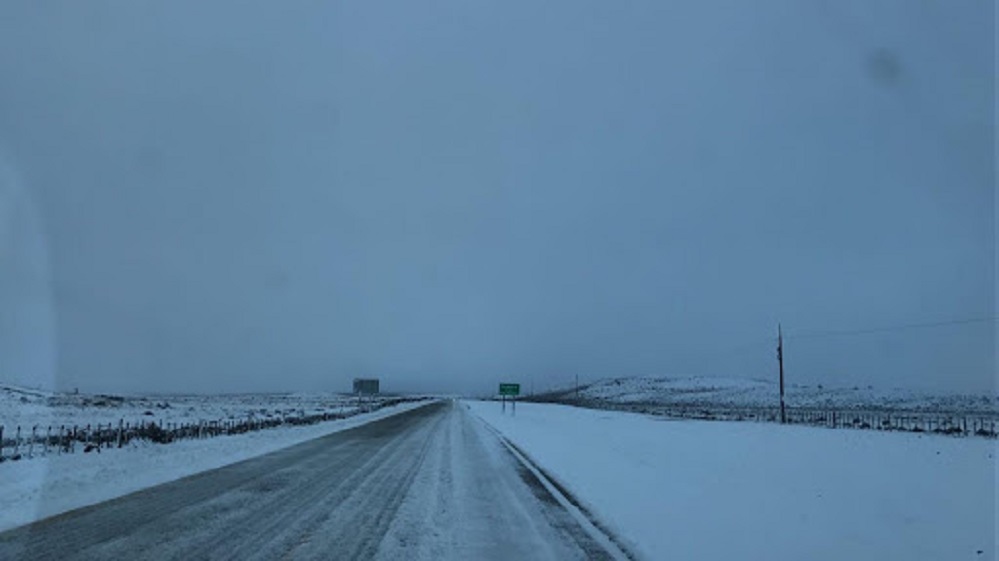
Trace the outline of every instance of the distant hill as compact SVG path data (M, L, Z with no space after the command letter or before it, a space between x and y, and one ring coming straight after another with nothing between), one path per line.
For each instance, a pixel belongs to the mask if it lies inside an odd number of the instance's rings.
M779 405L779 391L777 382L738 378L700 377L626 377L601 380L581 387L577 399L574 389L560 390L538 395L532 399L539 401L578 402L583 405L629 406L669 406L714 409L743 408L771 408ZM807 408L994 414L999 412L999 397L984 395L940 394L902 389L885 389L870 387L835 388L803 385L787 385L785 399L788 407Z
M50 427L127 422L133 423L154 421L178 423L225 419L265 418L331 412L342 412L355 407L356 398L345 394L329 393L275 393L196 395L139 394L123 395L51 392L0 383L0 426L7 426L9 436L13 427Z

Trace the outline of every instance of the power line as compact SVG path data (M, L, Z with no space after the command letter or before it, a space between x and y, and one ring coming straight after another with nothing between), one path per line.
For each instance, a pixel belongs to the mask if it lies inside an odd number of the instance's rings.
M846 330L806 331L787 335L784 339L801 339L860 335L908 330L981 323L991 323L999 321L999 315L990 317L973 318L898 325Z

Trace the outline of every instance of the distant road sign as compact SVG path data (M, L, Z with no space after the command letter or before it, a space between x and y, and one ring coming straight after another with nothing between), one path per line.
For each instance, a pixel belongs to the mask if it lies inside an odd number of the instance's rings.
M499 392L501 396L516 396L520 394L520 384L512 383L499 383Z
M353 390L355 394L364 395L374 395L379 393L379 379L375 378L364 379L360 378L355 378L353 382Z

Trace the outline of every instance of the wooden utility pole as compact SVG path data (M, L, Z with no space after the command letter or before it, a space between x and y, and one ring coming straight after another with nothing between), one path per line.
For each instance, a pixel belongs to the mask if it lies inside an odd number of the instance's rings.
M782 332L780 322L778 325L778 339L777 356L779 364L779 381L780 403L780 416L782 424L786 423L785 399L784 380L783 355Z

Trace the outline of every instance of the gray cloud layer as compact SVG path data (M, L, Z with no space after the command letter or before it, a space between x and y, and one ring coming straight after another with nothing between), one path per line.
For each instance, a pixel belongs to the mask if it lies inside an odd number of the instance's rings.
M548 385L572 379L635 374L712 374L762 377L774 373L774 330L844 329L995 316L994 16L992 3L830 2L535 3L137 2L18 2L6 2L0 22L0 138L10 170L0 189L1 302L10 312L0 324L1 379L100 389L189 391L346 388L354 375L380 375L387 389L485 391L501 378ZM788 374L798 381L985 390L996 382L995 322L859 336L788 340Z

